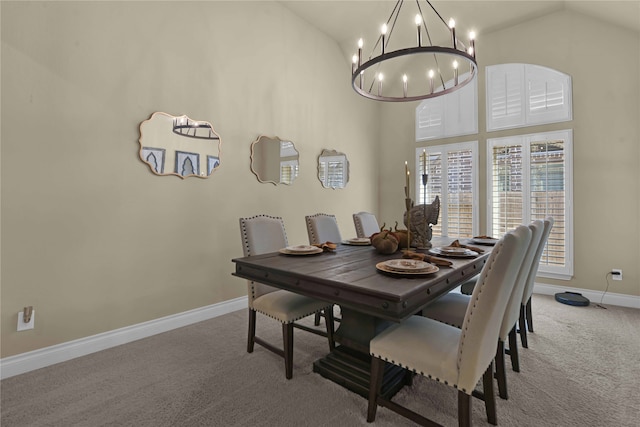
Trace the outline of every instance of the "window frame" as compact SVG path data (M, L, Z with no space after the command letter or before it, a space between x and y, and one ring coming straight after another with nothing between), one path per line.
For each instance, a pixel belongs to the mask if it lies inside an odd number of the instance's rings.
M418 147L416 149L415 167L416 173L414 179L416 199L414 204L421 204L422 179L421 174L422 169L421 162L421 156L424 150L427 154L432 153L441 153L444 158L449 152L468 150L471 151L472 165L471 175L472 183L472 216L471 220L472 226L472 236L478 234L479 230L479 156L478 140L464 142ZM439 194L440 200L440 214L438 220L442 231L448 231L448 220L447 216L448 208L448 180L442 179L442 194ZM448 162L442 162L442 176L446 176L448 172ZM427 203L432 203L434 196L429 196L429 185L427 185ZM450 236L453 237L461 237L459 236Z
M531 154L530 147L531 143L547 140L564 140L564 152L564 247L565 265L561 267L541 263L538 270L538 276L548 278L564 280L571 280L574 274L574 260L573 197L573 132L571 128L563 130L533 133L494 138L487 138L486 149L486 157L487 229L488 234L493 236L493 149L497 146L522 146L522 152L529 154L522 157L522 174L523 214L522 223L527 224L533 220L542 218L532 218L531 211Z

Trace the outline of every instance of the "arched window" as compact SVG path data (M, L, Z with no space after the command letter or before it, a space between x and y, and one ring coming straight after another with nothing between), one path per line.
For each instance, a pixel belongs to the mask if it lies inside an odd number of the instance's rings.
M518 64L500 64L486 67L486 121L487 131L530 126L541 124L562 122L572 120L572 103L571 76L543 66L516 63Z

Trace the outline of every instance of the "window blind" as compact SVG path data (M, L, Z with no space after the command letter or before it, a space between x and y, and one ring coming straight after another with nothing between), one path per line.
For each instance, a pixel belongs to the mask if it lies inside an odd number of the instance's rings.
M571 177L572 161L571 149L572 143L570 130L536 135L526 135L488 140L489 157L491 162L489 184L491 205L489 210L490 220L489 230L492 235L498 237L522 224L549 216L554 217L554 225L541 259L539 272L548 273L549 277L566 278L573 274L573 232L568 219L572 217L572 181Z
M438 224L432 227L434 235L444 235L454 237L472 237L477 231L478 216L477 187L477 142L472 142L417 149L417 169L420 173L417 180L419 190L419 203L431 204L436 196L440 198L441 206ZM422 179L421 175L426 168L428 175L428 182L426 189L422 184ZM427 155L426 164L423 168L421 157L423 150Z

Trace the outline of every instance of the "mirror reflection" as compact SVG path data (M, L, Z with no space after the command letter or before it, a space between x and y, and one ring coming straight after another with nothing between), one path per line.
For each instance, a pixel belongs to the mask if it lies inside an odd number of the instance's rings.
M322 187L335 189L345 187L349 178L349 163L346 155L335 150L330 150L324 149L318 159L318 177L323 186Z
M192 177L208 178L220 165L220 152L221 140L209 122L194 120L185 115L181 116L174 116L161 112L154 112L149 119L142 122L140 126L140 148L139 155L141 160L149 166L152 172L158 175L175 175L183 178Z
M251 169L260 182L269 182L275 185L280 184L292 184L299 174L299 154L292 142L283 140L277 137L260 136L251 146Z

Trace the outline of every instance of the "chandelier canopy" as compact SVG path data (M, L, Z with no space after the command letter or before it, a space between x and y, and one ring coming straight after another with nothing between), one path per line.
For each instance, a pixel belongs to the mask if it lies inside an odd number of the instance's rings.
M404 0L398 0L387 21L381 26L380 33L367 58L362 57L365 41L361 38L358 42L358 50L352 59L352 85L355 91L365 97L375 100L397 102L413 101L436 97L458 90L473 80L477 74L477 66L475 48L475 34L470 32L468 46L456 36L455 21L452 19L447 23L428 0L422 2L415 0L415 10L403 10ZM436 45L434 40L448 40L448 45L444 46Z

